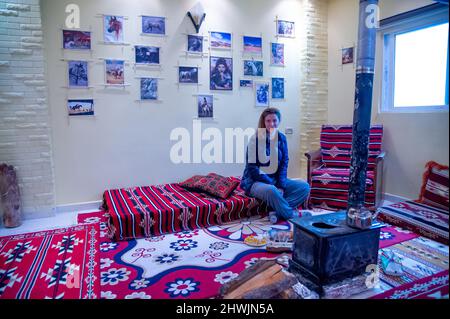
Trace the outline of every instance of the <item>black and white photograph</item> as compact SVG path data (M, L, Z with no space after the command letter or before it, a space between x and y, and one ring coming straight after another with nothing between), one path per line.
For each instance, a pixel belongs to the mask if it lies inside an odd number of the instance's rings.
M158 79L156 78L141 78L140 81L140 96L141 100L157 100L158 98Z
M201 118L213 118L213 95L198 95L197 97L198 113L198 117Z
M277 20L277 36L282 37L295 37L295 22L283 20Z
M69 116L94 115L94 103L93 99L69 99L67 103Z
M267 82L256 82L255 85L255 105L258 106L269 106L269 83Z
M346 48L343 48L342 51L342 64L348 64L353 63L354 59L354 47L350 47Z
M160 49L159 47L149 46L135 46L135 63L137 64L158 65L160 64Z
M84 31L70 30L63 30L63 48L65 49L76 50L90 50L91 48L91 32Z
M210 90L232 90L233 84L233 80L232 73L233 75L232 62L232 58L218 57L210 57Z
M244 60L244 75L247 76L263 76L263 61L248 60Z
M181 65L178 69L179 79L179 83L193 83L197 84L198 82L198 67L182 66Z
M142 16L142 26L141 24L142 29L141 29L143 34L164 35L165 35L166 30L165 25L165 17L149 16Z
M271 43L271 57L270 61L271 65L278 66L283 66L285 65L284 56L284 44L282 43Z
M284 90L285 92L284 78L273 77L272 80L272 99L284 99Z
M104 36L104 41L110 43L123 43L124 39L123 33L123 29L124 17L122 16L112 16L106 15L103 17L104 21L104 28L103 32Z
M188 40L187 51L193 53L202 53L203 51L203 36L191 35L187 35Z
M210 32L210 44L212 49L219 49L230 50L232 46L232 37L231 33L212 31L214 32Z
M241 79L240 82L240 87L245 87L249 88L253 87L253 80L243 79Z
M68 61L68 81L69 85L67 86L74 88L84 88L88 87L88 62L86 61Z

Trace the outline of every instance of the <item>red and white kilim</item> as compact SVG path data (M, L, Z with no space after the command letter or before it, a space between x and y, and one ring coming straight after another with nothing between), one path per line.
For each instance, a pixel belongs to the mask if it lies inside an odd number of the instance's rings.
M449 210L449 171L448 166L441 165L435 162L431 161L426 164L426 171L424 174L424 179L421 191L420 197L418 201L425 204L442 209Z
M99 298L100 287L99 254L99 223L87 225L80 225L72 227L10 236L0 238L0 299L95 299Z
M120 240L149 237L189 230L193 230L220 224L256 215L262 215L267 214L268 210L267 206L256 199L245 195L243 190L239 187L226 199L213 198L209 195L187 190L178 184L169 184L109 190L105 191L103 195L105 209L110 215L108 225L111 239ZM238 180L232 176L228 178Z

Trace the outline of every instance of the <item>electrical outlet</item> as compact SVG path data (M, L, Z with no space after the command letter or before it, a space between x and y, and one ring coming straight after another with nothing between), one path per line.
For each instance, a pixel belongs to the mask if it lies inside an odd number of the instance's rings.
M288 127L286 128L285 129L285 134L293 134L293 128Z

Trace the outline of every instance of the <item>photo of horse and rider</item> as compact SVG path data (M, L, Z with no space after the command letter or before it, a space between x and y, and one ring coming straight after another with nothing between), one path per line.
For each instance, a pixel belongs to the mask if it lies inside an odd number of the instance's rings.
M67 103L68 109L68 115L71 116L90 115L94 115L94 103L93 99L69 99Z
M201 118L212 118L213 116L213 95L198 95L197 97L198 111L198 117Z
M144 46L136 45L135 48L135 63L138 64L152 64L159 65L160 63L160 49L159 47L149 46Z
M122 60L107 60L109 59L105 60L105 68L106 84L115 85L120 85L124 84L124 61Z

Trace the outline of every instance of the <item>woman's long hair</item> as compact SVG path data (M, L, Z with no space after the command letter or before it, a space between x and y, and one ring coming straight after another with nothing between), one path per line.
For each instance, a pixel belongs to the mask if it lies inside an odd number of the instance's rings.
M265 117L271 114L275 114L278 118L279 121L281 121L281 114L279 110L279 109L272 107L268 107L261 113L258 124L258 128L266 128L265 125Z

